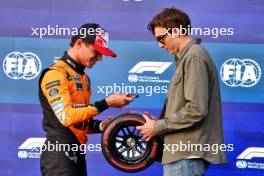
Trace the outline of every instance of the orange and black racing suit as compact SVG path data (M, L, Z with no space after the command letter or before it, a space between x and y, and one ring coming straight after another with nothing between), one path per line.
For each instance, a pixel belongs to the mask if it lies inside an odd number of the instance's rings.
M87 140L87 133L101 132L100 131L99 125L102 121L92 119L98 114L108 108L105 99L97 102L92 105L90 104L91 88L89 77L87 75L84 71L85 67L75 62L66 52L63 57L47 69L43 70L39 82L39 97L43 112L44 117L43 120L43 127L47 134L47 139L45 143L45 149L43 149L41 157L41 169L42 175L81 175L86 175L86 168L85 155L79 151L76 151L76 145L81 146L81 144L86 144ZM52 144L59 146L59 144L66 144L75 147L73 152L71 149L66 151L58 150L48 150L48 145Z

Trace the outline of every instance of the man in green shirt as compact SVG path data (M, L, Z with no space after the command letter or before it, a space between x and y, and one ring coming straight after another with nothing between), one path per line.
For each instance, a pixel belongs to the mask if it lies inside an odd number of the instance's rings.
M187 29L191 27L191 22L187 14L180 10L175 8L166 8L154 17L149 23L148 28L156 38L159 43L159 47L165 49L171 54L175 55L176 69L174 74L171 79L166 101L164 105L163 112L159 120L152 119L150 114L145 113L144 115L146 122L143 126L137 127L144 135L143 137L148 141L155 135L159 135L164 136L164 141L162 163L164 166L164 176L192 176L203 175L208 167L209 163L213 163L218 164L226 162L225 150L226 150L223 138L222 113L221 108L221 100L218 77L216 68L210 56L205 49L200 46L200 40L194 40L190 34L186 33Z

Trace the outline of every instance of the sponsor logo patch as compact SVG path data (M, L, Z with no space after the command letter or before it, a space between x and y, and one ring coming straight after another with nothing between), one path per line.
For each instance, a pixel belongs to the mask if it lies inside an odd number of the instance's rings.
M54 88L49 91L49 96L52 97L56 96L59 92L59 90Z
M61 100L61 97L57 97L55 98L49 102L52 104L55 103Z
M60 80L57 80L50 82L46 84L46 89L49 89L56 86L60 86Z

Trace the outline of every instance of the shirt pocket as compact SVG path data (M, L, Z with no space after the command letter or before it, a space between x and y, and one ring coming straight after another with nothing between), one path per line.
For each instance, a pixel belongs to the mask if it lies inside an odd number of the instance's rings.
M171 96L176 98L180 96L183 93L181 88L182 86L182 75L176 75L170 82L169 95L168 93L169 98Z
M182 76L183 75L176 75L174 79L171 80L171 84L174 85L176 85L180 83Z
M181 81L182 77L182 75L176 75L170 82L170 88L172 88L179 85Z

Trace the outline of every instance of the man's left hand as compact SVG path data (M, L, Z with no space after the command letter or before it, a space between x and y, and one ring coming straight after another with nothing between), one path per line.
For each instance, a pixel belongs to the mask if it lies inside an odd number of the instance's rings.
M141 137L147 141L150 141L153 137L157 135L157 134L154 130L154 126L155 120L154 120L149 116L151 115L145 112L143 115L144 119L145 117L146 122L145 124L141 126L137 126L136 128L145 136Z

